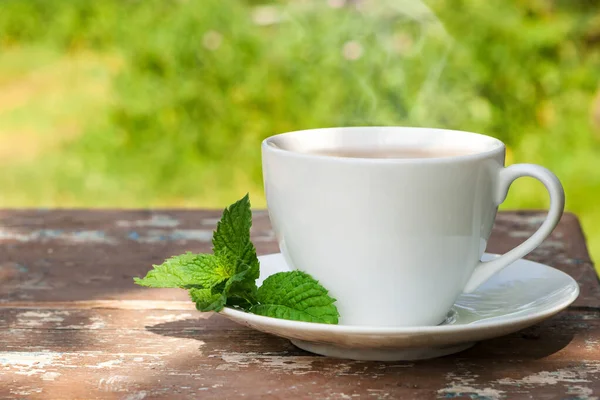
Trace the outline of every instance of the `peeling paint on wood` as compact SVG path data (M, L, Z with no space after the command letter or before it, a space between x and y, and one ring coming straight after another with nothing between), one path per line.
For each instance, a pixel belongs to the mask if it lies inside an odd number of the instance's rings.
M0 241L7 241L30 242L35 241L40 242L44 242L52 240L60 240L69 243L97 243L114 244L114 239L106 237L105 233L101 231L92 231L84 230L71 232L58 229L43 229L26 232L6 229L0 229Z
M465 397L475 398L479 400L499 400L505 398L505 391L495 389L488 387L477 387L480 386L476 382L477 375L468 373L464 375L452 372L446 375L446 379L449 383L445 388L438 390L438 394L446 398Z
M220 356L225 363L218 365L217 369L221 370L238 371L251 365L255 365L262 369L269 369L273 368L282 371L287 371L296 374L305 372L312 369L312 364L315 357L298 357L276 356L253 353L224 353Z
M147 394L145 391L140 391L126 396L125 398L124 396L124 400L142 400L146 398Z
M585 361L576 363L571 366L550 371L541 371L518 378L504 378L477 383L479 376L469 371L464 371L459 373L453 372L446 375L448 384L445 388L438 391L439 395L448 398L465 396L479 399L492 400L511 399L515 390L539 393L545 389L562 384L566 394L576 394L583 399L595 399L592 395L599 388L597 383L600 379L600 361Z
M149 299L147 300L90 300L62 302L21 302L17 301L13 302L0 302L0 308L27 309L43 310L50 309L116 309L143 310L196 310L194 303L188 300L184 301L175 301L153 300Z
M41 326L48 322L59 322L63 321L65 315L69 315L68 311L29 311L18 314L17 318L23 326L32 327L36 327Z
M180 225L180 221L168 215L162 214L154 214L150 218L138 220L117 220L115 224L119 227L142 227L165 228L172 228L176 227Z
M147 318L155 322L171 322L184 320L193 317L192 314L188 313L184 313L182 314L170 314L158 316L148 316Z
M570 397L579 400L597 400L600 398L594 395L594 390L590 388L577 385L568 386L566 394Z
M123 232L119 235L111 235L104 231L74 231L52 230L46 229L27 232L22 232L0 229L0 241L37 242L45 243L49 241L58 241L63 243L76 244L85 243L115 245L123 241L132 241L147 244L166 242L198 242L209 243L212 241L213 229L162 229L132 230ZM252 238L253 240L261 242L270 241L274 240L274 234L270 230Z
M56 358L60 358L60 353L50 352L0 352L0 366L18 366L15 368L21 369L21 367L31 367L42 368L52 362Z
M166 241L195 241L209 243L212 241L213 230L193 229L187 229L165 230L152 229L142 233L134 231L128 233L128 239L141 243L156 243Z
M555 398L597 400L600 396L600 290L577 220L568 213L548 240L527 258L565 270L579 281L583 292L572 309L522 332L478 344L463 353L435 360L412 363L385 363L346 361L316 356L295 348L289 341L248 329L212 313L198 313L183 290L147 289L134 286L131 278L144 274L152 264L184 251L207 252L220 211L190 211L172 210L150 211L0 211L0 379L0 399L164 399L229 398L274 399L309 398L332 399L374 398L386 399L470 398L474 399ZM499 213L487 252L503 253L517 245L537 229L544 216L537 213ZM255 212L252 237L260 254L279 251L265 211Z
M56 372L45 372L41 377L42 380L49 381L53 381L57 378L61 376L63 374Z

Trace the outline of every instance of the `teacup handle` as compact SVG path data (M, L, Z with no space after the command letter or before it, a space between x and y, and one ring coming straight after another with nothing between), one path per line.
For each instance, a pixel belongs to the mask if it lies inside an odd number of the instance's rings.
M489 261L479 263L465 287L464 292L469 293L473 291L497 272L526 255L539 246L558 224L564 210L565 198L563 187L557 177L549 170L541 166L530 164L515 164L500 170L495 199L497 205L501 204L505 199L509 188L513 181L520 177L532 177L542 182L550 194L550 206L548 214L544 222L534 234L518 246L501 256Z

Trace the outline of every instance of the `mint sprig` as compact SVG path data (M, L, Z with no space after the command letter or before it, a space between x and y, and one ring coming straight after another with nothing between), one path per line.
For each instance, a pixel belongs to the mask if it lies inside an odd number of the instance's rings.
M260 267L255 248L250 239L250 230L252 223L252 216L249 196L247 195L225 209L213 235L213 254L194 254L190 252L169 258L159 265L154 265L144 278L134 278L135 283L142 286L157 288L186 288L199 311L221 311L223 307L228 306L265 316L300 321L337 324L339 316L334 299L328 295L328 291L309 275L300 271L281 272L268 277L258 289L256 285Z
M336 301L328 295L328 291L324 288L314 279L310 275L300 271L290 271L277 273L268 277L259 289L257 295L258 303L249 310L256 314L285 319L313 322L320 322L332 324L338 324L338 309L332 304Z

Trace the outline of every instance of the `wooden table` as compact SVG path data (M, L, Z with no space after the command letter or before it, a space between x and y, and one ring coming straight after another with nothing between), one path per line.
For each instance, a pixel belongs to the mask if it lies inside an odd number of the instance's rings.
M315 356L295 348L288 341L239 326L218 315L197 313L183 290L141 288L132 284L132 277L144 275L151 265L182 251L209 252L212 232L220 212L166 210L144 211L11 211L0 211L0 399L218 399L241 398L282 399L352 399L356 398L405 399L451 398L492 399L592 399L600 397L600 289L577 218L567 213L551 237L528 258L560 268L576 278L581 286L581 295L569 310L537 326L515 334L481 343L463 353L435 360L408 363L358 362ZM500 213L488 251L502 253L527 237L543 221L542 213ZM260 255L278 251L265 211L257 211L254 218L253 238Z

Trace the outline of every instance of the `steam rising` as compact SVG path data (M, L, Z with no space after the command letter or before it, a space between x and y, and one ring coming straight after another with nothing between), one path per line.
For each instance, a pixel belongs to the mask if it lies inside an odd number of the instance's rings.
M298 52L296 63L302 65L305 52L312 61L303 67L306 74L322 74L331 73L331 68L319 68L320 64L330 66L335 62L341 74L350 75L358 89L345 104L353 101L357 116L356 120L343 121L349 124L402 124L421 125L444 124L445 116L432 106L445 90L440 86L448 59L454 47L454 40L431 8L421 0L296 0L287 2L284 6L267 6L257 7L253 15L254 23L261 26L275 26L288 34L292 31L298 40L313 40L308 49ZM327 90L327 78L323 77L323 90ZM316 41L313 34L317 31L323 33ZM381 92L390 93L383 98Z

